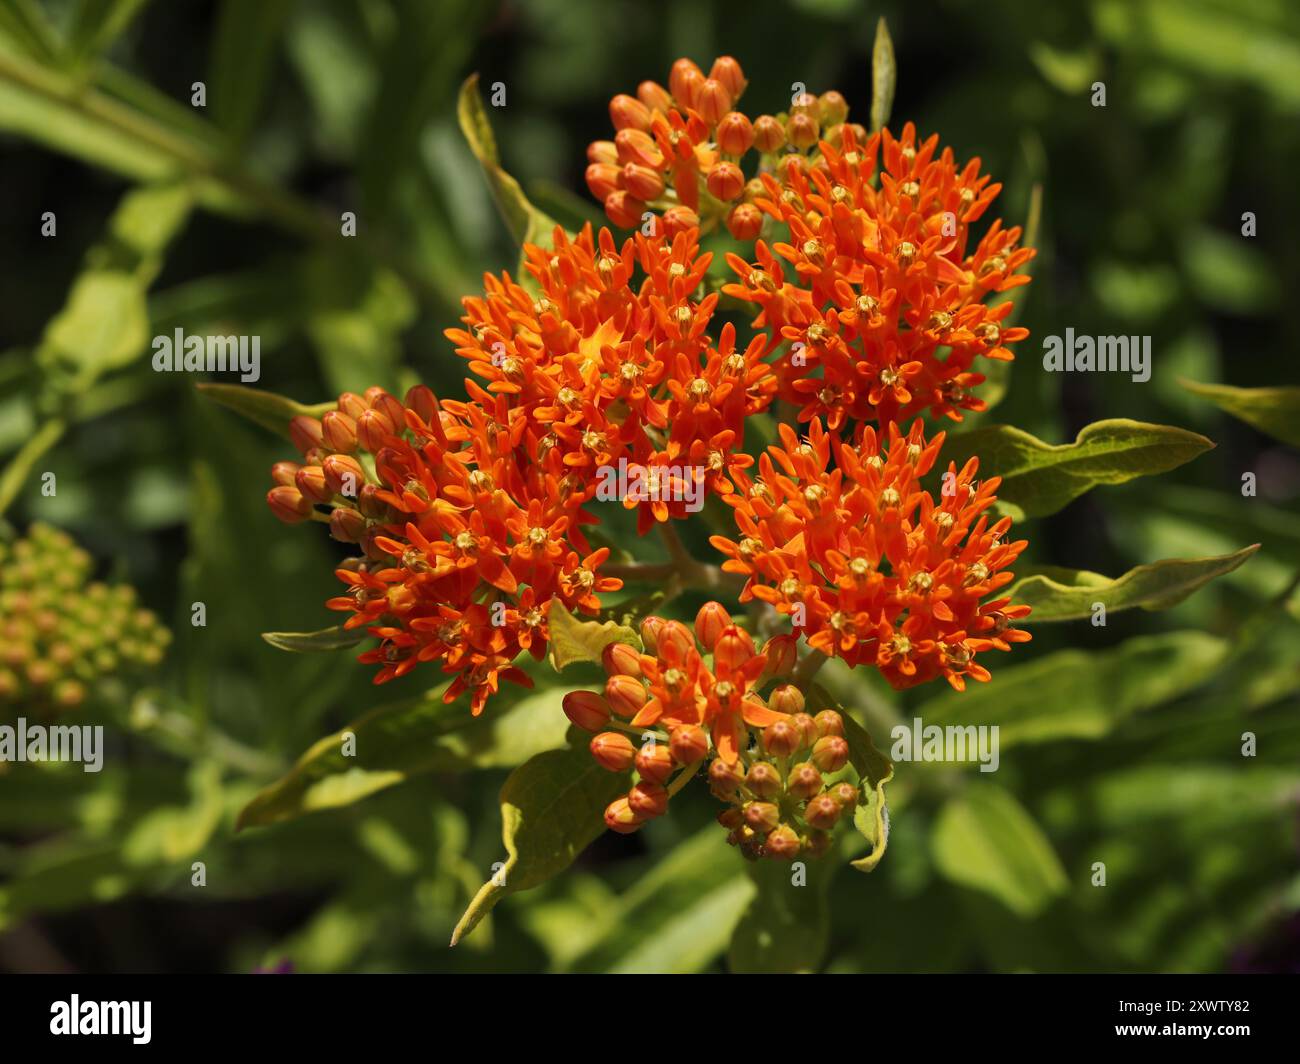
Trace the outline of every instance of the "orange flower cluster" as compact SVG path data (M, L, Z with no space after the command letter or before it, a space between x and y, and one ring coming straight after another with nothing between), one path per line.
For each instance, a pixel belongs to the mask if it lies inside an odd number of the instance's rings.
M366 556L348 561L336 572L349 591L327 602L330 608L351 613L345 628L366 627L381 643L359 659L379 666L376 684L404 674L421 662L437 660L454 679L444 696L448 703L468 688L475 715L504 678L531 687L531 679L512 663L525 650L540 660L547 642L546 614L556 599L572 612L596 613L600 594L621 587L621 581L598 575L609 549L592 550L580 528L580 492L566 492L552 464L533 462L514 433L524 424L494 418L476 403L439 403L428 387L417 386L401 402L378 387L360 396L346 392L320 420L302 415L291 421L291 433L305 461L276 463L268 502L279 519L292 523L323 516L316 508L329 508L330 533L339 541L362 544Z
M601 658L608 678L603 692L574 691L563 700L565 712L576 726L596 734L589 745L596 762L613 772L637 771L637 783L605 810L606 825L627 834L666 811L670 797L707 761L710 790L732 806L718 820L732 831L728 839L748 856L790 859L802 852L823 853L829 842L828 831L857 805L858 789L835 777L848 763L849 751L839 714L826 710L815 718L804 713L804 696L792 684L778 684L765 699L761 690L789 673L795 661L795 640L789 636L772 637L759 653L751 636L733 623L724 605L709 601L697 614L693 632L680 622L651 616L640 627L645 654L620 641L607 646ZM641 737L656 727L639 750L629 736ZM808 755L791 766L791 758Z
M943 477L938 503L919 483L934 465L945 435L940 433L927 443L919 420L905 437L891 422L885 443L870 426L861 428L855 445L826 432L816 419L802 442L788 426L780 426L781 443L760 458L757 478L741 470L734 473L736 492L727 496L743 538L738 542L717 535L710 541L729 558L723 568L749 577L740 601L758 598L786 614L811 647L855 665L875 666L895 688L906 688L942 676L959 691L967 678L986 682L990 673L974 660L978 652L1029 640L1029 634L1012 626L1030 607L1010 605L1006 597L980 602L1013 579L1007 570L1028 542L1003 542L1012 522L1007 516L991 524L984 512L993 504L1000 477L975 483L979 460L972 457L960 471L952 462Z

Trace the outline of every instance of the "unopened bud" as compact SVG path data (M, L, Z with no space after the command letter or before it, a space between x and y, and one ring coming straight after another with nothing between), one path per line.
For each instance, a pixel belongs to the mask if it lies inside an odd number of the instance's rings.
M640 226L646 204L632 196L628 191L620 190L612 193L604 199L604 206L608 219L621 228L631 229Z
M780 814L778 807L774 804L760 801L747 803L744 809L745 823L750 829L759 834L766 835L779 824Z
M826 709L816 715L815 720L818 736L842 736L844 732L842 716L834 710Z
M805 801L814 797L822 791L824 783L822 776L814 764L810 762L802 762L791 769L788 778L786 788L788 794L797 801Z
M295 486L279 485L268 492L267 501L272 513L281 521L288 524L300 523L310 517L313 511L313 505Z
M786 142L786 133L779 120L770 115L761 115L753 123L756 147L765 154L776 153Z
M331 512L329 525L331 536L337 541L347 543L359 543L367 530L368 522L358 511L347 506L338 506Z
M271 477L275 485L295 486L295 475L301 466L297 463L287 461L281 461L272 465Z
M710 77L701 84L694 107L709 126L715 126L731 109L733 102L732 95L721 81Z
M812 147L817 142L819 134L819 124L814 116L806 113L798 113L791 116L786 131L790 141L798 150L805 150Z
M851 784L844 780L829 789L829 793L837 800L846 811L854 809L858 801L859 791Z
M618 154L616 146L612 140L599 140L589 143L587 151L587 158L589 163L608 165L615 165L618 161Z
M648 616L641 621L640 630L643 645L648 652L655 653L657 649L657 642L658 634L666 623L662 618L655 616Z
M830 793L823 793L810 800L805 808L804 817L809 826L819 830L828 831L834 827L842 812L842 807Z
M823 126L833 126L844 122L849 112L849 106L843 95L837 91L831 90L822 94L818 99L817 114Z
M745 785L752 794L761 799L771 798L780 793L783 787L780 775L772 764L764 761L756 761L751 766L745 778Z
M726 224L728 231L734 239L747 242L758 238L762 230L763 216L759 208L752 203L739 203L728 214L726 218Z
M664 786L642 780L635 785L628 793L629 806L639 817L646 819L661 816L667 811L669 796Z
M367 452L376 453L386 445L387 438L395 434L395 426L391 419L381 411L373 408L364 412L357 421L358 439Z
M630 196L643 203L661 198L665 190L665 180L659 171L637 163L629 163L623 167L621 174L623 187ZM640 215L634 223L640 225Z
M570 722L584 731L595 732L607 725L611 716L610 707L597 692L581 690L569 692L562 701L562 707ZM631 749L631 744L628 740L628 748Z
M743 156L754 143L755 136L752 124L745 114L733 111L724 116L718 126L716 133L718 147L723 153L733 156Z
M640 827L642 820L631 807L628 797L624 796L616 799L607 806L604 816L605 823L608 828L621 834L629 834L634 832Z
M792 860L798 855L802 847L798 834L788 825L781 825L768 835L764 844L764 856L778 860Z
M798 729L800 736L800 748L805 749L811 747L819 736L815 719L806 713L796 713L791 719L791 723Z
M662 217L663 228L666 236L671 239L680 233L699 228L701 222L697 213L684 205L677 205L669 208L665 211Z
M589 747L594 758L603 768L613 772L623 772L632 767L636 758L636 752L628 736L619 732L604 732L597 735L591 740Z
M730 202L740 197L745 187L745 176L738 166L730 162L720 162L709 171L706 182L710 194L724 202Z
M326 413L322 418L323 442L332 452L351 454L358 447L357 422L347 414L334 410Z
M707 733L697 725L681 725L674 729L670 736L670 751L675 761L688 766L698 762L708 755L709 743Z
M311 465L300 468L295 477L295 484L301 494L312 502L317 503L325 503L331 500L334 494L327 484L322 466L317 465Z
M788 721L779 720L767 726L763 731L762 740L764 749L771 755L775 757L789 757L800 749L801 737L797 728Z
M630 128L640 130L648 130L651 123L651 116L649 108L639 100L626 94L618 94L611 99L609 107L611 121L616 131Z
M622 675L638 678L642 676L641 656L633 646L622 642L614 642L607 645L602 653L602 664L608 676Z
M360 464L349 455L335 454L327 457L321 465L326 487L331 496L338 494L348 498L358 498L362 486L366 481L366 475Z
M848 761L849 755L848 743L839 735L825 735L817 740L813 747L812 760L823 773L834 773L843 768Z
M585 179L589 190L594 198L602 202L620 188L621 170L615 163L592 163L586 168Z
M710 763L708 769L708 778L711 789L715 795L725 800L733 796L744 782L744 777L738 763L734 764L728 764L720 757L716 757Z
M641 680L631 675L616 674L609 677L604 689L605 697L613 713L626 719L634 718L648 700L647 690Z
M664 87L656 82L648 80L640 83L637 89L637 98L643 105L651 111L658 111L665 114L672 108L672 97Z
M711 601L704 604L696 615L694 627L696 637L701 645L712 653L723 632L733 624L729 611L719 602Z
M674 770L675 763L667 743L648 742L635 754L635 767L641 778L650 782L660 784L665 783Z
M805 699L803 694L796 686L789 684L783 684L774 689L768 699L769 705L774 711L792 715L802 713L805 706Z

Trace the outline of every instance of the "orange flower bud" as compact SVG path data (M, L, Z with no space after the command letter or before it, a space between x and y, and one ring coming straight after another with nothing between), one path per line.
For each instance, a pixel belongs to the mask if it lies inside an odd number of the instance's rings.
M849 756L848 744L842 737L834 735L825 735L817 740L813 747L812 754L812 762L824 773L833 773L839 771L847 764Z
M721 56L715 59L709 74L709 78L721 82L727 89L733 101L739 99L743 94L747 85L741 66L737 60L730 56Z
M715 126L732 107L732 98L724 83L711 78L704 81L699 88L695 108L708 125Z
M841 805L847 811L853 809L858 803L858 789L846 781L831 787L829 792Z
M377 497L379 490L374 484L362 484L359 495L358 508L365 517L372 520L387 520L389 515L389 508L387 503Z
M697 725L681 725L674 729L670 736L670 751L675 761L688 766L697 763L707 755L709 748L709 740L706 732Z
M775 711L791 715L802 713L805 706L804 694L796 687L790 684L782 684L773 690L768 700L770 707Z
M658 83L651 80L647 80L640 83L637 89L637 99L652 112L656 111L666 114L672 107L672 98L668 90Z
M368 402L361 396L351 392L342 392L336 404L337 409L346 414L355 421L369 406Z
M289 425L291 440L300 452L305 455L311 450L321 445L323 437L323 428L321 422L305 415L298 415L291 419Z
M769 834L764 844L764 855L770 858L778 860L792 860L797 857L802 847L798 834L788 825L781 825Z
M294 485L296 473L300 467L298 463L287 461L280 461L273 465L271 471L271 477L275 485Z
M615 140L619 163L624 165L632 163L644 166L654 170L662 170L665 162L662 152L653 138L643 131L632 129L623 129L616 135Z
M665 188L664 177L656 170L630 162L622 168L621 175L623 188L632 196L641 201L648 201L656 199L663 195ZM640 220L638 215L638 225Z
M676 766L667 743L648 742L635 754L635 767L642 780L660 784L664 784Z
M772 637L764 644L764 650L767 660L767 676L777 678L789 676L796 665L798 637L792 634Z
M803 92L796 96L792 101L789 113L792 116L800 114L806 114L815 117L818 113L819 102L816 96L807 92Z
M785 145L786 140L785 130L779 120L770 115L761 115L753 123L755 139L754 144L763 153L770 154L775 152Z
M733 624L730 612L720 603L713 600L704 604L698 612L694 623L695 635L701 645L711 652L724 631Z
M663 815L667 810L669 795L663 786L645 781L639 781L629 792L627 797L630 808L641 818L647 819Z
M822 94L818 99L817 116L823 126L836 125L845 121L849 111L849 106L843 95L837 91L831 90Z
M805 807L804 820L812 827L819 830L829 830L834 827L842 812L842 807L830 793L824 793L810 800Z
M424 422L435 427L439 427L440 422L438 402L434 393L427 385L419 384L410 388L406 394L404 404L409 410L414 412Z
M630 128L644 131L650 129L651 115L649 110L640 100L625 94L618 94L611 99L609 107L611 121L616 131Z
M742 156L753 146L755 137L753 126L748 117L742 113L733 111L723 117L718 126L716 134L717 144L723 153L734 156Z
M325 457L322 467L326 485L331 496L337 494L349 498L358 498L362 485L366 483L366 475L360 464L349 455L337 454Z
M745 824L758 834L766 835L776 827L780 820L780 813L778 807L774 804L760 801L748 803L744 809Z
M358 443L356 420L346 414L335 410L322 415L323 444L335 453L350 453L356 450Z
M734 670L742 667L755 653L753 641L748 632L732 624L727 628L718 640L713 650L715 662L727 662Z
M787 721L775 721L764 729L762 735L764 749L774 757L789 757L801 748L801 737L797 728L791 723Z
M607 140L598 140L590 143L587 150L588 163L608 165L618 164L618 151L613 141Z
M629 737L621 732L604 732L597 735L591 740L589 747L594 759L604 768L613 772L623 772L632 767L637 755Z
M820 127L816 119L810 114L798 113L791 116L787 128L787 132L790 142L799 150L806 150L817 143Z
M604 818L606 826L610 829L622 834L629 834L635 832L643 821L630 806L629 799L625 796L614 800L605 810Z
M356 543L360 542L366 531L369 522L356 510L346 506L335 507L330 516L330 535L337 541L348 543Z
M602 202L620 188L621 170L616 164L598 163L592 163L586 168L585 179L589 190L594 198Z
M708 173L707 186L710 193L722 202L729 202L740 197L744 188L745 180L743 172L734 163L722 162L713 167Z
M299 492L306 498L314 503L327 503L333 498L334 492L328 487L322 466L317 465L310 465L300 468L295 477L295 484Z
M662 219L665 233L670 239L683 232L700 227L700 219L697 213L684 205L677 205L667 209L664 213Z
M621 675L640 678L642 674L640 655L634 647L622 642L614 642L607 645L602 652L602 664L608 676Z
M665 622L657 634L659 653L663 654L666 647L671 646L682 655L695 648L695 640L691 631L681 621L670 620Z
M640 226L646 207L645 203L634 198L630 193L621 190L610 194L603 202L607 216L614 224L622 228L636 228Z
M708 769L708 778L711 789L716 796L725 799L732 797L744 781L744 777L738 764L729 765L718 756L710 762Z
M813 798L823 790L823 778L816 766L809 762L802 762L791 768L787 781L787 792L795 801L803 801Z
M649 698L646 688L639 678L628 675L613 675L608 678L604 691L605 697L613 713L626 719L634 718Z
M823 736L831 735L838 736L843 736L843 720L839 713L833 710L828 709L820 712L814 717L818 735Z
M758 207L751 203L740 203L727 215L726 224L729 232L736 240L749 241L757 239L761 232L764 217Z
M761 799L771 798L779 794L783 788L781 777L773 765L764 761L754 761L745 777L745 785L752 794Z
M562 707L569 721L582 730L596 732L607 725L611 716L610 708L604 699L597 693L592 691L581 690L569 692L562 701ZM630 740L627 747L631 749Z
M376 409L371 409L364 412L357 421L358 436L363 449L374 454L383 448L388 437L394 435L396 430L394 422L384 413Z
M674 63L670 71L669 88L674 98L680 103L688 107L694 106L692 89L697 90L704 80L703 73L693 61L682 57Z
M655 653L657 646L657 637L665 622L662 618L655 616L646 616L640 626L640 632L643 644L646 650L651 653Z
M800 749L810 748L819 736L814 718L806 713L801 712L794 715L791 719L791 723L798 729L800 736Z
M733 830L741 826L744 821L743 812L738 808L732 807L723 810L717 814L716 819L719 824L724 827Z
M271 489L267 495L267 501L273 514L284 523L295 524L306 520L313 512L312 503L294 486L280 485Z

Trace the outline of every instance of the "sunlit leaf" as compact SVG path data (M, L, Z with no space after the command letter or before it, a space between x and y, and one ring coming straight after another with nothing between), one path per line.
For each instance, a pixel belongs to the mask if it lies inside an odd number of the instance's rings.
M1188 391L1211 401L1221 409L1273 437L1294 446L1300 446L1300 387L1241 388L1182 380L1181 384Z

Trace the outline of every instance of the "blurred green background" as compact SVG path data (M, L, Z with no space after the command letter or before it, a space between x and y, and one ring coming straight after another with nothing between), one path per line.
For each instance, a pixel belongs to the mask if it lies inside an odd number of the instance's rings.
M1299 967L1300 615L1288 592L1300 563L1299 456L1180 388L1178 377L1244 386L1295 384L1300 241L1293 200L1300 163L1300 9L1285 0L1101 0L1052 4L540 0L234 0L178 3L0 0L0 293L0 496L11 535L38 519L68 530L96 559L100 575L131 582L177 635L164 666L146 685L93 711L112 726L106 770L17 766L0 776L0 970L246 971L287 959L300 971L726 970L731 933L755 890L701 787L636 837L602 836L564 876L505 902L463 946L446 948L452 926L501 853L497 792L510 766L559 735L508 737L435 758L399 786L276 826L233 833L234 814L316 740L382 703L417 698L437 677L418 673L380 690L349 653L285 655L258 634L324 628L339 550L320 529L283 527L264 506L269 467L289 446L197 396L192 375L152 372L147 341L172 330L260 335L263 387L310 404L374 384L459 395L463 367L441 335L485 270L513 269L517 256L455 122L456 89L470 71L506 85L507 105L491 113L504 164L538 205L569 226L600 217L582 185L586 143L609 136L607 100L647 78L665 81L673 59L736 55L750 80L745 112L780 111L794 82L842 91L865 122L875 19L887 17L900 70L891 126L911 119L1006 184L992 214L1023 223L1034 183L1043 184L1043 222L1021 319L1031 330L994 419L1061 443L1098 418L1126 417L1193 428L1219 447L1172 473L1090 493L1050 518L1025 523L1029 560L1117 574L1140 563L1264 546L1247 565L1171 610L1034 628L1035 642L996 662L977 719L1004 724L1001 772L899 765L891 789L892 839L879 870L822 876L806 927L823 970L1215 970ZM1065 331L1152 336L1152 380L1042 373L1040 336ZM892 722L953 711L936 688L896 694L829 668L826 680L884 744ZM559 718L556 679L535 711ZM339 237L341 212L356 212L357 238ZM1240 496L1242 472L1258 474L1258 497ZM1258 735L1258 757L1240 756L1244 730ZM206 603L207 627L190 626L193 602ZM57 496L39 494L44 471L57 474ZM1245 211L1256 214L1257 236L1240 235ZM1090 104L1095 81L1106 83L1106 107ZM208 886L189 885L200 859Z

